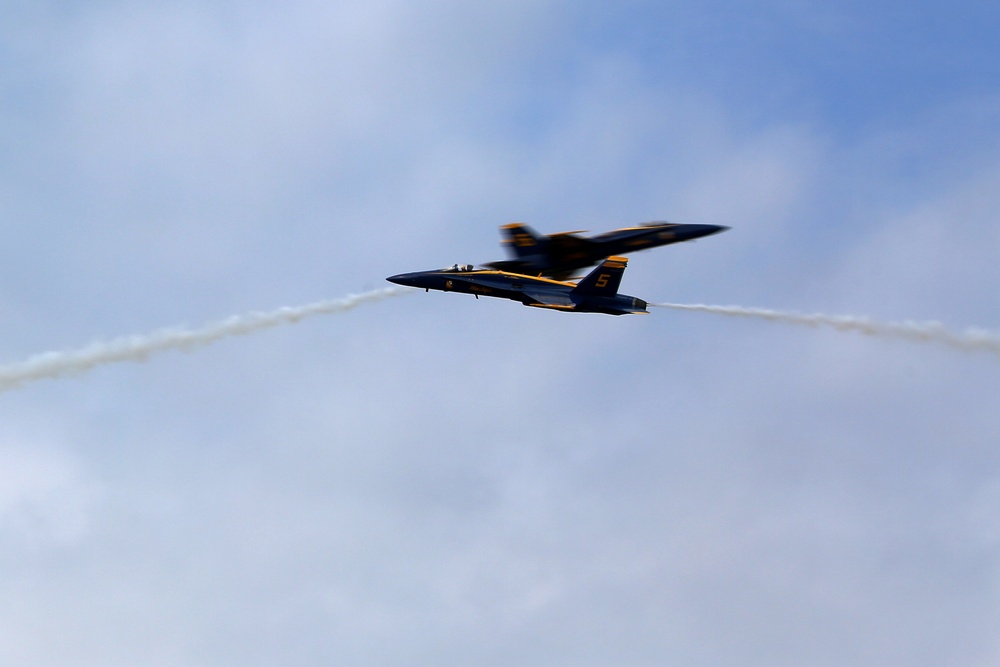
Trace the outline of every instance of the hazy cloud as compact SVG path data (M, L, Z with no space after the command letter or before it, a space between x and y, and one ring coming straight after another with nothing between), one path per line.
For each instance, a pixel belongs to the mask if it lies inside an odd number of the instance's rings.
M998 615L996 362L926 346L677 311L625 318L547 313L496 300L418 292L413 296L138 364L120 364L3 394L0 487L0 656L10 664L406 664L447 661L480 664L992 664ZM997 115L991 11L961 6L939 35L937 10L893 3L820 9L785 1L747 9L727 3L588 7L520 2L494 6L303 2L280 6L226 2L5 4L0 50L12 66L0 74L0 216L4 363L108 339L381 289L390 273L499 258L497 225L520 219L545 232L604 229L658 218L731 225L722 236L633 256L622 289L651 301L728 304L995 328Z

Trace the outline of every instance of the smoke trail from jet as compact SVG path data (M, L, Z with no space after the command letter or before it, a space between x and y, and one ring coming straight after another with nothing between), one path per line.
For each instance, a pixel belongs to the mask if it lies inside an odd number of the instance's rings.
M166 350L188 350L208 345L227 337L244 335L285 324L293 324L311 316L344 312L363 304L413 292L404 288L389 288L345 296L340 299L317 302L298 307L285 307L267 312L252 312L227 318L196 329L173 328L160 330L149 334L124 337L102 342L97 342L76 350L48 352L31 357L24 361L0 367L0 392L8 391L33 381L82 373L101 365L130 361L144 361L154 354Z
M681 304L663 303L648 305L679 310L704 312L736 317L753 318L812 327L828 327L839 331L856 332L865 335L922 342L934 342L967 352L978 351L990 352L1000 356L1000 333L974 328L955 332L936 322L892 322L880 321L865 317L797 313L735 306L716 306L697 304Z

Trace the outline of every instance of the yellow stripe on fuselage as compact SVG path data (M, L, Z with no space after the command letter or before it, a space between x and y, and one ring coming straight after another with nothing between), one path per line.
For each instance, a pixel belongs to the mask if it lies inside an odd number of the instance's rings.
M536 282L560 285L562 286L575 287L577 283L556 280L538 276L533 276L497 270L477 270L469 272L464 272L458 275L490 275L503 276L512 278L523 279Z
M633 226L616 229L606 234L612 234L616 232L627 231L637 231L641 230L646 231L651 231L668 227L678 226L679 223L661 223L655 224L637 226Z

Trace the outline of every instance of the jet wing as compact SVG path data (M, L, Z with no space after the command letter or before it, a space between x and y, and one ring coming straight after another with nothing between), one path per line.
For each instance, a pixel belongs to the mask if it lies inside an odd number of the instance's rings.
M548 237L550 254L557 256L570 255L585 251L591 244L590 240L579 236L577 236L577 232L564 232L551 235Z
M575 302L565 293L558 293L529 287L524 290L525 304L539 307L570 310L575 308Z
M596 248L591 240L577 236L573 233L561 233L549 237L547 259L548 265L543 273L558 280L564 280L570 277L578 269L589 265L602 258L595 256Z

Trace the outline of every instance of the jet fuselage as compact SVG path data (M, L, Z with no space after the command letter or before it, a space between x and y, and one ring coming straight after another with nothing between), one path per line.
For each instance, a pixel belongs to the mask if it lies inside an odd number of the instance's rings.
M497 270L489 270L458 266L445 269L397 274L386 279L391 282L411 287L510 299L527 306L577 312L590 312L617 315L646 312L646 301L616 292L626 260L615 258L616 262L606 262L580 283L566 282Z

